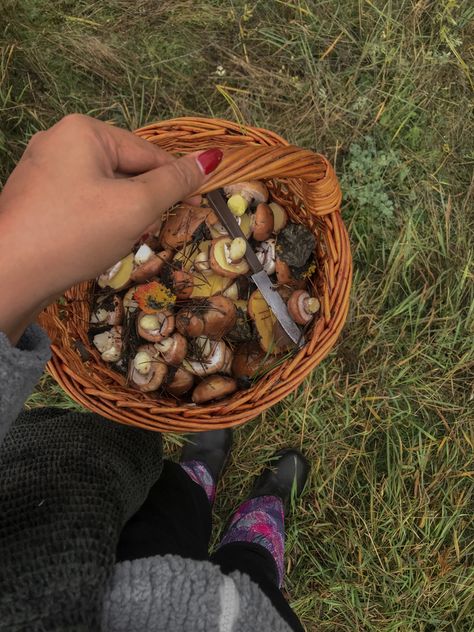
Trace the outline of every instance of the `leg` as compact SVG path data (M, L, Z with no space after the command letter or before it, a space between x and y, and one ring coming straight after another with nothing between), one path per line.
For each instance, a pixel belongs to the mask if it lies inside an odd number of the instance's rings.
M212 562L219 565L222 571L227 574L237 570L246 574L257 584L270 600L275 608L292 629L301 632L303 628L281 592L284 572L284 517L289 505L292 494L299 496L303 490L309 471L309 466L302 454L294 450L285 450L276 454L272 461L272 468L266 468L257 479L249 499L242 503L230 520L228 528L217 551L211 558Z
M159 479L152 488L144 504L125 526L121 534L117 549L117 561L121 561L166 554L177 554L183 557L199 560L208 560L208 548L211 531L211 507L205 492L201 486L194 482L179 464L164 460L163 470Z
M260 588L264 592L280 615L295 632L304 632L302 625L284 597L278 585L278 573L276 564L273 557L266 548L258 544L243 542L236 542L221 546L211 558L211 562L219 566L224 574L229 574L236 571L247 574Z
M181 464L165 461L162 475L152 488L145 502L136 514L127 523L121 535L117 550L117 561L130 560L154 555L175 554L195 560L207 560L209 542L211 531L211 512L216 483L221 473L230 452L232 441L232 431L218 430L191 435L182 451Z

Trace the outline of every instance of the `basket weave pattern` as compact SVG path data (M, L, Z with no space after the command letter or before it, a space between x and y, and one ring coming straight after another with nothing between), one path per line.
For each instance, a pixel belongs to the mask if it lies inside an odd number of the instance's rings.
M224 150L224 159L200 193L235 182L253 179L265 180L275 200L284 205L292 221L305 224L316 235L318 271L312 281L322 304L321 313L306 334L308 344L293 357L279 365L248 390L240 391L220 402L204 406L179 403L162 395L140 393L128 386L124 377L109 368L89 341L87 334L90 311L89 295L94 282L84 282L66 291L64 304L52 304L40 315L40 322L52 340L52 358L48 365L49 372L73 399L87 408L115 421L162 432L188 432L229 427L247 422L292 392L329 352L335 343L347 317L352 276L352 262L348 236L340 214L341 193L333 168L323 156L290 145L278 135L265 129L243 126L223 120L198 118L180 118L153 124L136 131L137 135L173 153L185 153L217 146Z

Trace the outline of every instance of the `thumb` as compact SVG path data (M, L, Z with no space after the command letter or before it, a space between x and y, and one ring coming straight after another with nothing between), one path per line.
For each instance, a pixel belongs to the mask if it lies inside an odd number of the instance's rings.
M174 204L189 197L199 189L221 162L223 154L217 147L203 151L193 153L140 175L136 176L130 179L142 184L145 194L146 212L150 214L150 219L156 219L157 213L165 211Z

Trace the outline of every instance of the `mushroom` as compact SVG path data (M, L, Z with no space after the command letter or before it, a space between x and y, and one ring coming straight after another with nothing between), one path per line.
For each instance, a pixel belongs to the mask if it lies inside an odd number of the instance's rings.
M284 261L277 256L275 263L276 276L279 284L289 286L298 289L303 289L306 284L304 279L295 279L291 270L290 266Z
M270 275L275 273L276 268L275 239L269 239L265 241L262 241L256 249L255 253L258 259L262 265L265 271Z
M206 223L213 239L217 239L224 236L229 237L227 229L221 224L219 219L215 213L211 212L206 219ZM246 213L236 217L236 220L243 233L246 238L250 237L252 233L252 218L250 214Z
M179 332L184 335L192 338L200 336L207 336L212 339L220 339L229 331L234 327L236 320L236 310L232 300L221 295L217 295L197 302L189 307L183 308L176 314L176 327Z
M201 404L213 400L219 400L234 393L237 389L237 384L236 380L230 377L218 375L213 375L206 378L199 384L195 388L192 394L192 401L197 404Z
M195 375L199 377L204 377L211 374L221 372L228 361L227 346L222 340L214 341L205 336L200 336L194 340L192 355L188 355L183 362L183 368Z
M269 355L263 351L259 345L254 342L246 342L238 347L235 352L232 364L232 373L235 378L251 378L259 374L269 370L275 366L275 357Z
M257 203L267 202L269 195L267 187L260 181L256 180L236 183L224 187L224 192L228 198L238 195L242 197L246 201L248 205L253 202Z
M267 353L274 355L278 354L288 346L287 342L281 334L277 326L277 322L276 318L258 289L251 294L248 303L248 313L254 322L259 338L259 342L263 350Z
M232 284L232 278L220 276L213 272L205 274L196 270L194 273L184 270L173 270L171 274L171 284L174 292L178 299L185 300L185 299L206 298L221 293Z
M237 238L233 240L229 237L223 237L218 239L213 240L210 251L210 264L215 273L225 277L235 278L248 272L249 268L248 264L244 257L246 250L246 241L242 238Z
M147 314L141 311L137 319L137 332L139 336L151 342L159 342L170 336L174 329L175 325L175 317L171 310L166 309L152 314Z
M116 362L120 359L123 347L122 332L123 330L121 326L113 326L110 330L100 333L94 336L93 341L94 346L96 347L101 354L102 359L107 362Z
M267 203L259 203L257 206L253 219L253 229L252 233L255 240L260 241L265 241L271 236L274 226L274 219L273 212Z
M168 263L173 259L173 254L171 250L164 250L157 254L156 254L144 243L135 254L134 260L136 265L130 276L131 282L141 283L146 281L155 276L159 275L166 263Z
M123 319L124 313L124 305L119 295L114 295L111 297L107 297L103 296L98 298L94 309L91 314L90 319L90 324L106 325L120 325Z
M100 288L109 287L116 290L120 290L125 288L129 284L133 267L134 255L131 253L112 266L97 278L97 282Z
M176 397L182 395L191 389L194 384L194 376L189 372L182 367L178 367L174 373L169 381L164 386L167 391L172 395Z
M123 305L126 315L131 314L137 311L139 307L138 303L134 297L135 293L137 289L137 286L134 286L127 290L127 291L123 298Z
M208 214L211 212L209 208L193 206L186 204L181 204L171 212L163 225L160 235L162 245L166 248L176 249L192 241L195 232L205 220Z
M175 366L179 366L185 358L187 351L187 341L180 333L176 332L172 335L160 341L155 343L154 347L160 356L167 365Z
M149 392L157 390L166 378L168 372L168 368L164 362L157 358L155 348L151 345L143 345L138 348L136 355L130 362L128 377L130 381L136 388L142 392Z
M288 222L288 215L285 209L279 204L275 202L270 202L269 205L273 213L274 221L273 233L277 234L284 229Z
M289 313L295 322L301 325L305 325L312 320L316 312L318 312L320 308L320 303L318 299L310 296L308 292L304 290L295 290L292 294L287 303Z

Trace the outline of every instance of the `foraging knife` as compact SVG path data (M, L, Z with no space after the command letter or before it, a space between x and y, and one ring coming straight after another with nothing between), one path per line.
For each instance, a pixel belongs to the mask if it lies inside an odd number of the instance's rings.
M210 205L216 213L229 234L233 239L238 238L244 239L246 243L246 249L245 258L252 272L252 279L258 288L285 333L296 346L301 347L306 343L304 337L300 329L289 314L286 304L275 289L270 279L242 231L236 219L228 207L225 197L219 189L206 193L206 197Z

